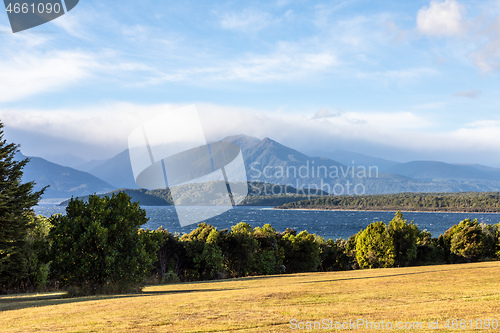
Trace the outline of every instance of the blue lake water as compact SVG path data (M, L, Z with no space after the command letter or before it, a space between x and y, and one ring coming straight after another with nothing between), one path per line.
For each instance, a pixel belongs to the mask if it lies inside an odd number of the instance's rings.
M237 207L223 214L205 221L221 230L241 222L246 222L253 227L262 226L267 223L271 224L277 231L283 231L288 227L299 231L306 230L329 239L347 238L373 222L380 221L387 223L394 217L394 212L352 211L341 211L277 210L267 207ZM500 222L500 214L490 213L448 213L426 212L404 212L404 218L417 224L421 230L426 229L432 233L434 238L445 232L450 227L467 218L476 219L480 222L495 224ZM196 225L180 227L174 207L148 207L144 206L150 221L142 227L156 229L161 226L172 232L187 233L194 229ZM46 216L58 213L65 214L65 207L49 205L41 205L34 208L36 213Z

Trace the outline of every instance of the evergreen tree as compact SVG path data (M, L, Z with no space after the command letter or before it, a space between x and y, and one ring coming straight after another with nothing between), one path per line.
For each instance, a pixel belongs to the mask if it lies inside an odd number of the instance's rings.
M356 238L356 258L360 267L363 268L382 268L393 267L395 262L395 249L392 237L390 235L387 226L382 221L371 223L367 228L360 232Z
M66 215L54 215L51 219L52 227L49 234L49 238L52 244L50 254L52 259L51 270L52 276L60 282L62 286L70 286L76 295L83 294L126 292L137 289L151 270L159 245L150 244L138 229L148 221L145 211L139 207L138 202L132 203L130 198L125 192L120 192L109 197L89 196L88 202L78 199L72 199L66 209Z
M399 210L393 219L389 223L388 232L393 241L395 257L395 266L407 266L417 257L417 240L420 234L420 231L413 221L409 223L403 217L403 215Z
M27 275L25 245L26 239L33 207L37 204L45 188L37 192L33 192L34 182L22 183L23 168L28 163L29 159L24 159L20 161L16 160L16 156L19 146L13 143L9 143L4 139L3 124L0 122L0 289L4 290L20 286L22 279Z

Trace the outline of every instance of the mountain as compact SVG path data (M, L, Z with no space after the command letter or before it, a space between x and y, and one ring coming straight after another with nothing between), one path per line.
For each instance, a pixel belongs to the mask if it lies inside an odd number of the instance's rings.
M243 156L246 156L246 153L252 148L257 145L261 142L261 140L255 137L249 136L242 134L239 135L231 136L226 137L220 141L225 142L231 142L239 146L243 154Z
M93 175L107 182L117 188L137 189L138 187L135 182L131 165L128 148L110 159L103 161L92 161L79 167L79 169L86 170ZM247 150L262 141L254 137L243 135L236 135L222 139L221 141L234 143L241 147L244 157ZM91 166L93 162L95 165Z
M389 172L402 175L411 178L416 179L437 180L441 179L458 180L483 180L500 181L500 170L493 168L486 167L478 165L458 165L441 162L431 161L413 161L411 162L398 164L390 168Z
M297 188L318 188L333 194L385 194L407 192L433 192L496 191L500 190L500 170L485 167L481 171L478 166L464 166L447 164L442 162L419 162L399 163L351 153L343 155L346 157L362 157L360 164L344 164L332 159L321 157L310 157L266 137L258 144L248 149L245 159L248 180L277 184L293 186Z
M306 188L322 190L334 194L384 194L406 192L427 192L500 191L500 169L477 165L462 165L431 161L417 161L401 163L346 151L337 150L330 153L313 154L320 157L312 157L282 144L269 138L260 139L242 134L224 138L220 141L234 143L240 146L244 160L247 178L250 181L290 186L296 188ZM124 150L109 160L98 162L90 169L90 173L106 182L111 187L120 188L137 189L131 167L128 150ZM193 166L198 164L196 159L190 162ZM92 190L84 194L96 192Z
M138 187L135 182L131 165L128 148L117 155L89 170L89 173L103 180L117 188L137 189Z
M319 156L329 158L337 161L343 164L348 165L363 166L367 168L371 166L376 166L380 172L387 172L391 168L399 164L398 162L393 161L366 155L348 151L342 150L336 150L331 152L327 152L314 150L315 151L308 152L308 155L313 156Z
M86 160L80 157L76 156L72 154L49 154L47 155L42 155L46 158L45 159L53 163L78 169L77 166L83 164L87 162Z
M94 159L90 161L87 161L76 166L73 168L83 171L88 172L93 169L106 162L109 159L101 160L94 160Z
M50 185L46 190L43 196L44 199L51 198L68 198L72 196L78 196L93 193L104 193L114 189L113 186L98 178L88 173L53 163L39 157L28 157L30 160L23 170L23 182L34 181L36 184L34 189L39 190L45 186ZM27 157L18 152L16 159L20 160Z
M318 157L310 157L298 151L283 145L269 138L265 138L256 145L247 150L245 158L245 164L247 171L247 177L249 181L258 181L268 183L286 185L292 186L297 188L308 187L322 188L322 183L334 183L342 178L346 178L345 173L349 171L348 167L340 163L330 159Z

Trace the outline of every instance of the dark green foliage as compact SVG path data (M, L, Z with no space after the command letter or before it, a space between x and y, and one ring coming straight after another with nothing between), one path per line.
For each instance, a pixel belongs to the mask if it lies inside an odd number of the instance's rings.
M44 190L37 192L33 192L34 182L22 183L21 180L24 166L28 163L28 158L21 161L15 161L15 156L18 151L18 146L12 143L7 143L3 136L3 124L0 123L0 291L5 291L14 288L20 288L24 287L23 279L27 276L28 272L26 252L26 239L33 207L37 204Z
M50 248L49 239L49 233L52 226L48 218L31 214L28 232L26 237L25 250L27 262L27 269L26 286L32 289L39 290L44 288L47 283L49 272L50 263L49 252Z
M500 192L462 192L458 193L410 193L367 195L339 196L326 196L284 204L278 208L289 209L345 209L368 210L380 210L395 211L400 210L423 211L454 211L477 212L500 212Z
M52 228L49 235L52 242L51 255L53 261L51 267L52 276L59 281L62 286L70 286L82 288L83 293L97 293L108 292L109 285L112 292L120 292L134 289L150 274L152 263L157 249L151 244L147 244L138 231L139 227L147 222L146 214L144 210L140 208L138 203L131 203L129 196L122 192L111 197L101 197L94 195L90 196L87 202L76 199L71 200L66 210L66 216L56 215L51 218Z
M462 258L468 261L477 261L483 259L496 257L496 255L498 244L496 237L497 231L495 226L490 226L479 224L477 220L466 219L457 225L455 225L445 232L441 240L443 244L451 254Z
M310 234L306 231L303 231L297 234L288 230L281 234L279 242L280 246L284 249L284 260L285 270L287 273L310 272L317 270L320 260L319 256L320 250L319 245L315 238L315 235Z
M417 240L417 255L414 261L414 263L418 265L433 264L445 263L446 261L445 249L439 245L438 239L432 237L430 232L424 230L418 235Z
M329 238L328 242L323 240L319 242L320 252L320 262L318 270L321 271L333 271L348 270L350 265L350 258L349 258L346 250L347 248L347 241L342 239L333 240Z
M188 258L185 248L178 235L174 235L161 227L155 231L151 231L146 234L149 238L153 246L158 246L159 248L157 252L157 259L154 265L153 274L158 283L169 282L173 280L178 280L183 274L184 267ZM172 279L175 275L176 278Z
M186 253L186 261L184 267L184 273L187 280L202 280L222 278L224 269L223 263L222 250L218 244L219 240L219 233L216 228L205 223L201 223L191 233L183 235L181 239Z
M244 222L241 222L232 227L230 232L224 234L221 240L225 258L225 262L226 268L230 276L235 277L247 276L253 273L257 256L257 251L260 243L255 239L254 240L253 231L250 225Z
M255 274L261 274L266 275L280 273L282 272L282 268L284 256L284 250L278 246L278 235L274 228L272 228L270 224L265 224L262 228L256 227L253 234L258 243L258 247L254 264L255 265L254 270Z
M420 235L420 231L413 221L409 223L403 219L403 214L398 211L393 219L389 222L388 231L389 236L392 238L392 242L394 246L395 260L394 265L398 267L403 266L407 266L417 257L417 239Z

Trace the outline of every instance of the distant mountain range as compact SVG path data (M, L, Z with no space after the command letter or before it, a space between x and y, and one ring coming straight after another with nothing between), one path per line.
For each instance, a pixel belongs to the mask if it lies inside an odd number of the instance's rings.
M53 198L67 198L73 196L79 196L91 193L104 193L114 189L115 187L93 175L79 170L53 163L39 157L28 157L30 160L23 170L23 182L34 181L36 184L34 188L37 191L48 185L43 196L44 199ZM15 159L20 160L26 158L23 154L18 153Z
M281 144L269 138L260 139L244 135L225 137L221 141L234 143L240 146L245 163L248 181L286 185L298 188L319 188L337 194L354 194L355 185L364 194L382 194L406 192L427 192L500 191L500 169L474 164L462 165L433 161L416 161L401 163L346 151L339 150L331 152L312 151L308 155ZM24 181L34 180L39 188L50 185L43 198L66 198L94 193L104 193L120 188L137 189L131 167L128 149L107 160L86 162L82 164L80 160L68 164L81 163L75 168L65 167L38 157L32 157L25 169ZM339 193L342 188L346 190L350 185L350 192Z

